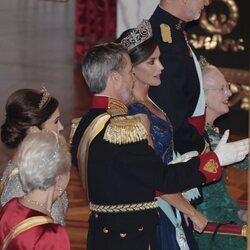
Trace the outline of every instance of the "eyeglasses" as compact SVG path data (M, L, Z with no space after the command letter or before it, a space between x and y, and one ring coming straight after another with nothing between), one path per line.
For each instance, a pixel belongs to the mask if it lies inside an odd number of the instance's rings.
M230 85L232 84L228 82L228 83L223 85L219 87L211 88L204 88L205 92L207 90L218 90L222 92L222 91L225 92L230 90Z

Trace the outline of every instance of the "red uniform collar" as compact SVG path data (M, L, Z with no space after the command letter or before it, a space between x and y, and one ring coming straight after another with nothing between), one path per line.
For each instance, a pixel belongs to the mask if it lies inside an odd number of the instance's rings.
M94 95L92 99L91 108L100 108L107 109L109 106L109 97L105 96L96 96Z
M127 110L128 112L126 105L115 99L111 97L97 95L97 96L94 95L92 100L91 107L92 109L96 109L98 108L102 109L106 109L108 113L109 113L113 116L119 115L123 115L127 114Z

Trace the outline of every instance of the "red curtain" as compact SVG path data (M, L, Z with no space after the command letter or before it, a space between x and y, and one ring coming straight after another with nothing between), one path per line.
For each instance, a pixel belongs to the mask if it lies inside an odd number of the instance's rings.
M117 0L76 0L76 8L75 31L75 42L74 46L75 54L75 58L78 63L80 63L83 55L86 50L96 44L109 41L113 41L115 37L116 27L116 10Z

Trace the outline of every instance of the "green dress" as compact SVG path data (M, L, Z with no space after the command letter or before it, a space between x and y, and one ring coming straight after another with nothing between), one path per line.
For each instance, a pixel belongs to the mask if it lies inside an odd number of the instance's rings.
M209 222L214 222L225 223L234 222L238 224L246 224L238 218L237 211L240 209L238 204L231 198L227 191L224 173L221 180L215 183L213 183L202 188L203 192L204 202L197 206L197 209L201 212L207 217ZM213 247L211 249L211 242L212 234L202 233L203 234L195 233L195 237L199 246L200 250L212 249L221 250L246 250L246 240L244 237L234 236L221 235L217 234L212 244ZM207 126L207 131L211 144L212 149L214 149L220 140L221 136L214 128ZM247 158L241 162L234 165L236 167L242 169L248 169L248 162Z

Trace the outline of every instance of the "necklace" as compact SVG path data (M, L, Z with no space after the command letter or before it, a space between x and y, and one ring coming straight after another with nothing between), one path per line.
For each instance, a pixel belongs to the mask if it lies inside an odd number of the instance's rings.
M206 129L210 129L209 128L218 133L219 133L219 128L215 126L208 123L206 123Z
M154 103L152 99L148 98L149 102L151 102L158 110L164 114L165 117L166 115L166 114L163 109L162 109L155 103Z
M143 101L137 101L137 102L142 104L152 113L156 116L160 118L161 119L166 120L167 118L167 116L165 112L158 106L148 97L147 100Z
M29 203L33 205L39 206L41 208L49 213L51 213L51 209L47 207L48 206L44 203L34 200L30 199L25 195L24 197L23 195L23 199L27 201Z

